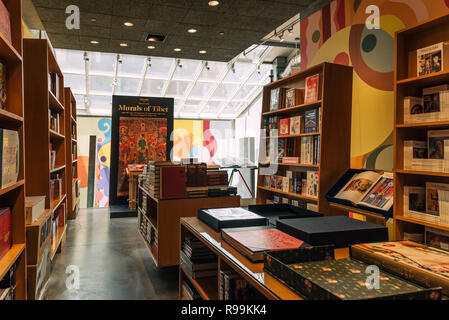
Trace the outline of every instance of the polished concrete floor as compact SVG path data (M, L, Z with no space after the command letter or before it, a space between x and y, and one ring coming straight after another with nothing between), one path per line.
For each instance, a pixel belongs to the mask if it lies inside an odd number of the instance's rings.
M81 210L77 220L69 222L66 244L62 253L56 255L56 259L53 263L53 269L48 288L48 300L172 300L178 298L178 268L157 269L143 241L138 233L136 218L110 219L108 210L96 209L94 210ZM66 271L68 266L75 266L79 268L79 289L67 287L66 282L69 275Z

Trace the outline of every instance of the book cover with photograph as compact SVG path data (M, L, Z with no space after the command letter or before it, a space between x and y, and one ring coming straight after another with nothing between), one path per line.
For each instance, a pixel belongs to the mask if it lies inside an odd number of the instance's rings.
M407 217L414 213L417 214L426 214L426 188L422 187L404 186L404 213Z
M436 44L417 50L417 75L420 76L428 75L434 73L440 72L446 69L444 64L447 64L448 52L449 47L447 42L443 42Z
M435 228L426 227L424 235L425 240L425 244L431 247L432 247L444 250L449 251L449 232L444 230L434 229Z
M445 191L449 191L449 184L436 183L430 182L426 182L426 213L431 214L436 216L440 216L439 191L441 190Z
M429 159L444 159L445 157L444 152L444 148L445 140L449 140L449 130L434 130L432 131L428 131L428 155Z

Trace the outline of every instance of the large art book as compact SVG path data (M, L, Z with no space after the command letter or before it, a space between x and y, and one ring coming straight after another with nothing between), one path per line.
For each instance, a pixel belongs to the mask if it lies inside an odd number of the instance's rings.
M219 232L224 228L237 228L246 227L263 226L267 225L267 219L261 216L244 209L240 208L223 208L219 209L200 209L198 213L198 218L209 226L216 231Z
M251 228L231 229L222 229L222 239L253 262L260 262L264 260L264 252L269 251L288 250L311 246L306 243L283 232L273 227L255 227Z
M9 187L17 182L20 168L19 167L19 150L20 146L19 135L18 131L9 130L5 129L0 129L0 173L1 183L0 188L5 188Z
M449 252L417 243L406 241L390 242L368 244L360 244L351 247L351 254L353 258L363 261L366 263L380 266L387 271L423 285L433 287L443 287L443 294L449 294Z
M354 175L335 197L340 199L347 200L356 205L362 205L367 207L385 211L389 211L393 204L393 195L394 191L393 180L393 173L385 173L382 175L372 171L367 171Z

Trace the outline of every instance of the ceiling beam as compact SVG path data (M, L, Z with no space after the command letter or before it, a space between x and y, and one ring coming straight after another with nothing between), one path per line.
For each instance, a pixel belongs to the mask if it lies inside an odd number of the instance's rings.
M165 97L166 94L169 86L170 85L176 71L177 67L177 59L173 59L172 65L171 65L169 73L169 78L164 84L163 88L161 92L162 97Z
M121 58L120 54L117 54L116 59L114 74L113 84L113 90L112 95L115 95L116 91L116 88L118 84L118 72L119 66L121 63Z
M151 59L149 56L146 60L146 61L143 74L141 80L139 84L138 91L138 96L141 96L142 94L143 86L146 79L146 76L150 67L151 63Z
M286 42L274 41L267 41L262 45L274 47L290 48L295 49L299 48L299 43Z

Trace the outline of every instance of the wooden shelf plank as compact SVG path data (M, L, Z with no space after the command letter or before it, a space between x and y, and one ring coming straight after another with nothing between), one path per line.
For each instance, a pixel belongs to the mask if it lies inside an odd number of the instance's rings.
M14 264L20 256L25 249L25 244L17 244L12 246L12 247L0 261L0 279L3 279L6 273Z
M65 165L58 167L51 170L50 169L50 173L55 173L59 171L61 171L66 168L66 165Z
M306 133L295 135L278 136L262 137L260 138L263 139L273 139L278 138L276 139L289 138L297 138L301 137L316 136L320 135L320 133L318 132L316 133Z
M395 126L398 128L426 128L430 127L432 128L449 127L449 121L441 121L439 122L431 122L419 123L399 124Z
M21 63L22 62L22 58L21 56L13 46L4 36L1 32L0 35L0 56L4 59L11 62Z
M139 233L142 238L142 239L145 244L146 245L151 257L153 260L156 266L158 266L158 262L156 257L154 256L150 246L142 233L140 229L139 228Z
M263 113L263 116L273 116L286 114L290 114L310 108L315 107L315 108L321 106L322 102L322 99L318 101L313 103L305 104L300 105L289 108L286 108L274 111L267 112Z
M297 194L288 192L285 192L280 190L259 186L258 189L266 191L284 195L296 198L298 198L314 202L318 202L318 198L316 198L301 194Z
M319 169L320 167L320 165L302 164L290 164L279 163L275 164L271 164L274 165L290 167L309 168L314 168ZM260 167L266 167L269 165L263 164L259 164Z
M49 132L50 130L50 139L59 140L59 141L64 140L65 140L65 136L62 134L50 129Z
M352 212L371 217L372 218L385 221L389 219L388 217L383 216L383 215L372 212L358 208L344 205L330 202L330 206L333 207L344 210L345 211Z
M16 114L3 109L0 109L0 121L3 122L7 122L17 124L19 124L23 123L24 120L22 116L16 115Z
M185 276L193 285L200 295L203 300L218 300L218 270L217 273L217 277L203 278L195 280L196 279L191 278L189 274L185 270L181 264L180 268Z
M58 233L56 239L56 240L52 245L51 250L51 254L50 259L53 261L57 251L60 245L64 235L67 229L67 225L62 226L64 227L58 227Z
M52 213L52 214L56 211L66 198L66 194L64 194L60 199L56 200L55 199L51 205L51 209L50 209Z
M436 84L447 82L449 81L449 71L442 71L440 72L422 76L413 77L405 79L400 80L396 82L398 86L405 85L410 85L422 87L429 86Z
M424 171L414 171L408 170L398 169L394 172L401 174L417 175L428 176L449 177L449 173L440 172Z
M449 225L445 225L436 223L429 222L427 221L409 217L401 216L396 216L395 219L397 220L406 222L416 224L433 228L441 230L449 231Z
M64 111L64 107L54 94L49 89L49 105L51 109L58 112L62 112Z
M10 192L24 185L25 181L26 180L21 180L6 188L0 189L0 196Z

